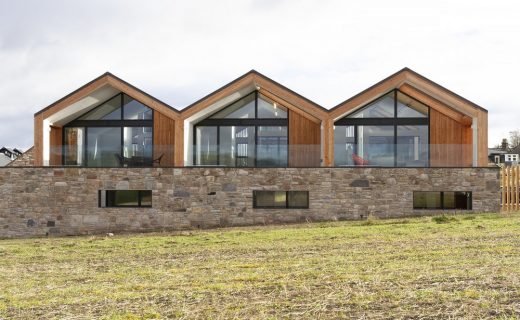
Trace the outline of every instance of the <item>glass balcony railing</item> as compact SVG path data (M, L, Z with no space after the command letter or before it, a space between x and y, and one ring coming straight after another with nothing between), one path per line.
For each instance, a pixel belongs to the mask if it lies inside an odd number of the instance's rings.
M472 146L468 144L442 144L434 145L400 144L341 145L337 144L334 147L334 154L332 167L472 167ZM323 149L321 145L258 145L238 144L233 146L197 145L189 147L188 155L182 155L185 160L184 166L197 167L316 167L325 166L323 160ZM175 167L174 156L176 150L173 145L156 145L147 149L135 147L131 148L94 147L90 148L64 147L51 147L48 158L44 160L44 165L53 166L94 167Z
M399 144L376 143L353 145L355 144L336 144L334 147L334 163L336 167L350 167L363 166L386 167L472 167L472 150L473 146L469 144L421 144L416 140L410 138L410 143Z

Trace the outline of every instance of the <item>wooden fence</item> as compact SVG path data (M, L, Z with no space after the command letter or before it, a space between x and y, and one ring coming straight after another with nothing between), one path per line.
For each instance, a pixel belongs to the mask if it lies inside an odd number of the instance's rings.
M520 165L513 165L515 166L503 167L501 169L501 207L502 211L516 211L520 210Z

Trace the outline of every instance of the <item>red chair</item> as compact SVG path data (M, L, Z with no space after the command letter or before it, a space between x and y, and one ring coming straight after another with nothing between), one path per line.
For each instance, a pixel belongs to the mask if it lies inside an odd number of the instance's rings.
M356 154L352 154L352 158L355 165L366 166L364 165L369 165L369 161L364 159Z

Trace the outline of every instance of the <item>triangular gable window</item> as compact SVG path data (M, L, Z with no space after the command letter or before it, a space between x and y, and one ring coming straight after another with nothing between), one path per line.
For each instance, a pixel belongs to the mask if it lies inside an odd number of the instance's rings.
M401 92L396 90L385 95L368 104L352 114L347 116L349 118L395 118L395 97L397 97L397 118L428 118L428 106Z
M76 120L121 120L121 97L119 94L114 97L80 117Z
M210 119L242 119L255 118L255 93L252 93L237 101L233 103L227 107L211 116Z
M279 104L268 98L260 94L259 93L258 104L258 118L265 118L274 119L279 118L283 119L287 118L287 109Z
M382 97L370 103L364 107L360 110L348 116L348 118L394 118L394 92L390 92Z
M287 119L287 108L259 93L253 92L212 115L209 119L256 119L254 118L263 119ZM257 99L257 114L255 117L255 99Z
M424 118L428 117L428 106L427 106L411 97L398 91L397 92L397 118Z

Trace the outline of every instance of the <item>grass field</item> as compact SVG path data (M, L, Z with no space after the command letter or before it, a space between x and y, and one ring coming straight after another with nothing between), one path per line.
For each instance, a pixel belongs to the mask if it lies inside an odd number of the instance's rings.
M520 319L520 214L490 214L486 215L465 215L399 220L372 220L361 222L343 222L282 226L256 227L170 233L19 240L0 240L0 318L12 319L98 319L208 318L212 319L329 318L487 318Z

